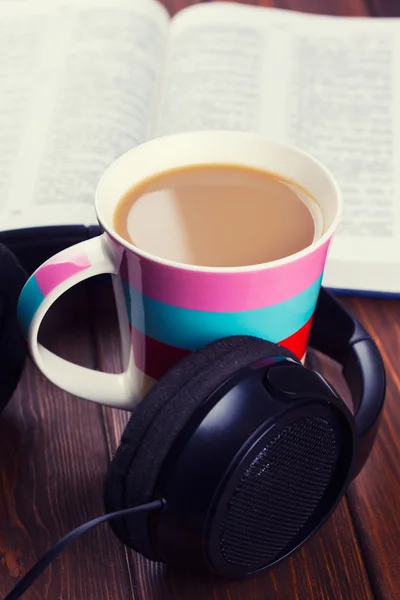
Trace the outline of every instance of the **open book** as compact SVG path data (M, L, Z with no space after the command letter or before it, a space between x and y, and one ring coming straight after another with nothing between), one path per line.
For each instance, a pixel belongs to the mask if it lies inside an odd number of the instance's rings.
M322 161L335 175L343 191L345 208L342 222L332 245L324 279L327 288L400 294L400 24L399 20L315 16L281 10L222 2L196 5L182 10L172 20L163 6L155 0L113 0L49 2L0 1L0 239L18 247L27 239L43 242L52 231L56 245L77 241L97 224L93 205L95 188L104 170L119 155L150 138L179 131L203 129L223 129L253 131L298 146Z

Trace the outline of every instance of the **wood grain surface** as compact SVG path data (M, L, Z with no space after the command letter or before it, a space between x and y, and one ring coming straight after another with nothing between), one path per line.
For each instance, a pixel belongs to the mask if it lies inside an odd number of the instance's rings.
M0 484L0 594L1 598L47 549L72 528L102 512L102 481L109 458L101 407L72 397L50 383L28 361L24 376L11 402L2 416L0 426L1 479ZM129 597L131 587L129 570L119 543L110 535L105 535L103 526L85 536L48 569L25 596L27 600L86 599L116 599ZM44 344L62 356L85 366L96 368L96 359L91 327L91 314L87 300L89 287L84 285L65 295L50 310L43 325L42 339ZM56 326L57 336L51 335Z
M342 300L366 326L376 341L383 356L387 373L387 399L381 426L374 449L365 468L353 484L330 520L294 557L260 577L243 582L227 582L209 576L175 570L149 561L124 548L106 524L87 534L61 555L23 598L27 600L126 600L340 600L400 600L400 367L400 302L393 300L346 298ZM84 521L102 513L102 488L104 474L129 416L126 412L104 408L68 395L49 383L28 360L23 379L0 421L0 598L4 595L41 555L51 545L69 530ZM57 302L46 319L42 334L45 344L61 355L86 366L114 372L120 369L119 339L111 287L103 283L89 282L70 292ZM400 2L393 0L288 0L276 1L262 0L260 4L311 12L350 15L400 15ZM348 397L338 366L318 355L312 355L313 363ZM184 0L169 0L165 3L172 14L191 2Z

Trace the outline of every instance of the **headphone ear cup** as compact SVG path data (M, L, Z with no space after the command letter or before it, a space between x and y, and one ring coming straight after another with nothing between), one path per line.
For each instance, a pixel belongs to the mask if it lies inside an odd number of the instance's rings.
M27 274L13 253L5 246L0 243L0 412L4 409L16 388L23 371L26 355L26 351L18 324L16 311L19 294L28 278Z
M241 369L258 360L272 356L287 356L299 362L297 357L281 346L250 336L232 336L212 343L182 360L169 371L150 391L137 407L131 417L122 436L120 445L109 467L105 482L104 493L105 510L109 512L144 503L152 499L157 478L167 455L178 435L200 405L227 379ZM148 515L139 513L124 519L120 519L110 522L114 532L124 544L133 548L150 559L157 560L157 555L153 548L148 529Z

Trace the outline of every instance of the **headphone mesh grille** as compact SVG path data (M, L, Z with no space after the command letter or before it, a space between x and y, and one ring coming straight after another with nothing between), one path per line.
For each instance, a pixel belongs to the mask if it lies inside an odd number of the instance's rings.
M253 567L268 564L284 550L287 545L300 530L314 512L328 485L337 460L337 447L335 431L328 422L320 417L308 417L282 429L259 453L245 471L231 498L222 520L220 536L220 549L227 562L245 567Z

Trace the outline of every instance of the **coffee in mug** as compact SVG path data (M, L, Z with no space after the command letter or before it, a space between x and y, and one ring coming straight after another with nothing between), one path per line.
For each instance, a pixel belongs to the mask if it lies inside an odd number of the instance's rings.
M277 174L243 165L215 164L204 164L181 167L158 173L134 186L121 198L115 210L113 222L115 231L125 240L143 250L166 259L197 266L230 267L259 264L280 259L303 250L320 236L322 228L322 215L317 203L307 191L297 184Z

